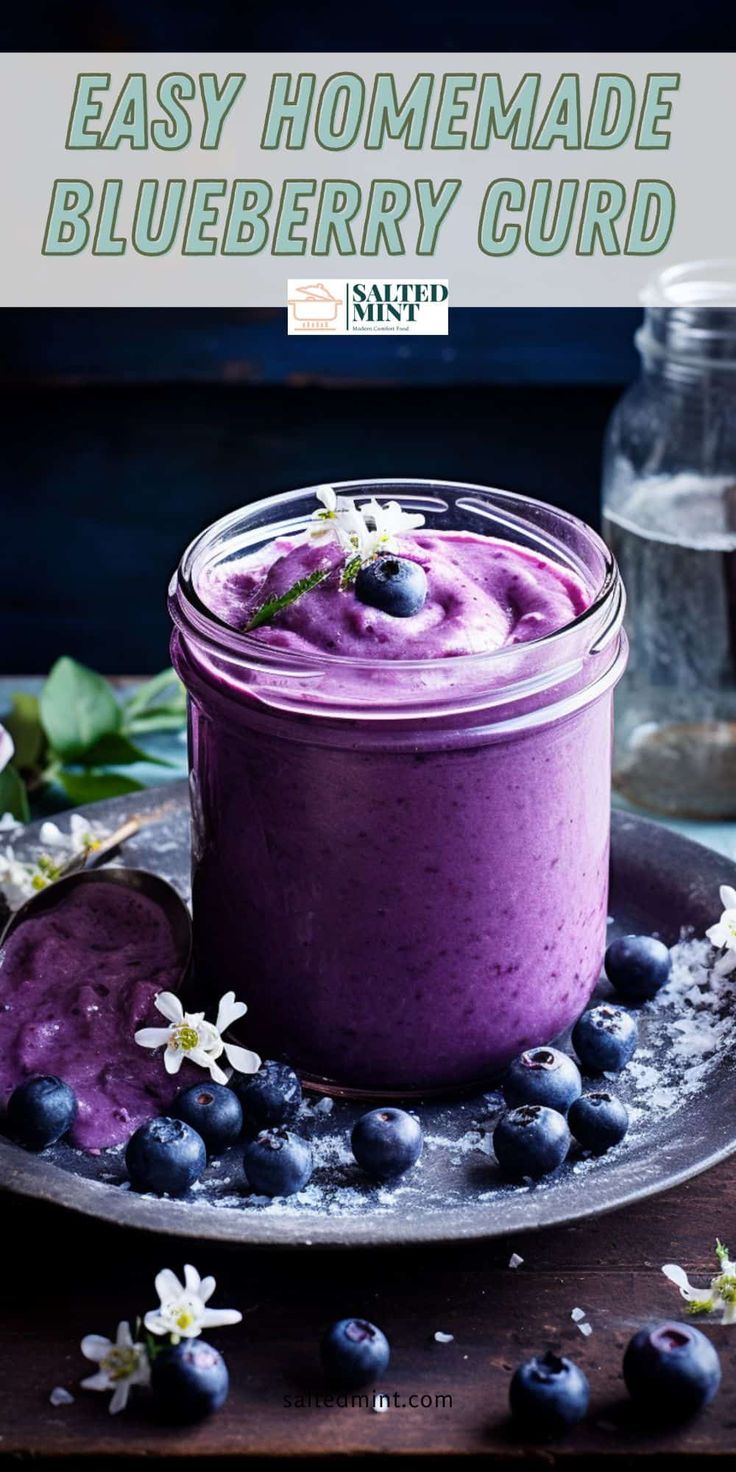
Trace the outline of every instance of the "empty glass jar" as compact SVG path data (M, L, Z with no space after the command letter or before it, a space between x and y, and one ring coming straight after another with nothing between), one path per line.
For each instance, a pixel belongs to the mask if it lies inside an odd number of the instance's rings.
M634 802L665 814L713 819L736 817L736 265L736 261L696 263L664 271L647 293L644 321L636 339L642 362L641 375L616 407L608 428L604 458L603 531L618 561L628 596L627 628L631 647L629 666L617 693L614 779L617 790Z

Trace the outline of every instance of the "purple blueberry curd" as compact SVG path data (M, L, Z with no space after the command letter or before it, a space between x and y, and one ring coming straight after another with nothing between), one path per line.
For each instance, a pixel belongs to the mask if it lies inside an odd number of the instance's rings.
M241 537L258 507L212 529L190 547L171 589L173 657L189 693L195 952L199 972L218 995L230 986L249 1003L248 1034L263 1055L284 1058L308 1076L350 1091L397 1094L447 1089L487 1079L527 1047L550 1041L580 1014L599 975L606 935L612 688L625 660L618 577L595 534L562 513L504 492L473 492L495 508L551 524L547 541L532 528L525 545L458 527L401 534L400 556L420 561L427 575L427 599L415 616L398 618L363 603L340 583L341 551L291 532L249 552ZM332 575L248 634L255 609L325 566ZM308 516L316 503L306 492L272 500L274 523L300 505ZM438 487L461 521L459 489ZM581 554L553 556L563 538ZM378 497L397 494L388 482Z
M176 986L178 975L176 946L166 917L152 899L117 884L79 885L46 911L19 924L0 950L0 1096L4 1104L15 1086L32 1075L57 1074L76 1091L79 1112L69 1138L82 1149L95 1150L123 1143L140 1124L168 1106L179 1088L197 1078L198 1070L184 1067L176 1079L166 1075L160 1054L152 1054L134 1042L136 1028L163 1022L153 1005L156 993Z
M337 547L282 540L272 543L265 558L219 570L199 591L211 609L228 624L242 628L251 613L268 599L280 596L297 581L325 567L333 566L337 573L280 612L273 622L257 629L258 641L287 650L328 653L350 659L423 659L485 653L542 637L564 626L585 609L590 597L576 575L542 557L507 543L465 533L421 532L401 536L400 556L420 562L428 576L428 596L420 612L409 619L398 619L360 602L352 590L341 590L339 573L344 561Z

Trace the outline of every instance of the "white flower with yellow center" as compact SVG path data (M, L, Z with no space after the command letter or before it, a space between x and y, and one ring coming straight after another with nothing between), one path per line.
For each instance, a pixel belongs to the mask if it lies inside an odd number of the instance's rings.
M309 529L309 539L318 544L334 541L346 555L351 555L360 550L365 531L365 523L352 498L337 495L332 487L325 486L317 489L316 495L323 508L312 513L313 524Z
M150 1381L150 1365L145 1346L134 1341L129 1323L124 1321L119 1324L115 1342L98 1335L88 1335L80 1342L83 1356L99 1365L96 1373L80 1382L84 1388L96 1391L113 1391L108 1411L113 1415L125 1409L130 1391L135 1386L147 1386Z
M215 1083L227 1084L228 1076L216 1061L223 1055L232 1068L241 1073L253 1074L261 1067L261 1059L255 1052L225 1041L222 1034L247 1011L246 1004L236 1001L234 992L229 992L221 998L215 1023L207 1022L204 1013L185 1013L179 998L172 992L165 991L158 994L155 1000L156 1009L168 1020L168 1027L146 1027L135 1032L135 1041L143 1047L151 1049L164 1048L163 1060L167 1073L176 1075L185 1059L207 1070Z
M716 1254L719 1270L705 1290L692 1287L684 1269L677 1264L667 1264L662 1267L663 1274L678 1287L681 1297L688 1302L687 1312L692 1315L720 1310L722 1323L727 1326L736 1323L736 1265L730 1260L728 1250L721 1243L716 1242Z
M331 486L317 488L316 495L323 508L313 513L313 525L309 530L309 539L315 542L335 541L347 557L359 559L363 563L386 551L396 551L396 536L418 528L425 524L423 515L406 513L397 502L380 503L373 497L359 508L352 497L339 496Z
M175 1344L183 1338L196 1338L204 1329L236 1324L242 1320L242 1314L238 1310L212 1309L207 1306L216 1286L214 1276L202 1278L193 1266L187 1264L184 1269L184 1285L170 1269L161 1270L154 1281L160 1301L159 1307L146 1313L144 1319L145 1328L154 1335L169 1335Z
M44 849L63 849L67 858L83 854L87 855L99 849L101 841L89 821L75 813L70 816L68 834L64 834L56 824L50 821L45 822L41 827L39 837Z
M55 823L48 821L42 825L39 836L43 849L32 863L17 859L10 844L0 854L0 889L12 911L17 909L35 893L45 888L61 877L69 861L81 854L85 857L100 848L101 840L88 821L78 814L73 814L70 819L69 833L65 835ZM7 824L5 814L0 822L0 832L19 826L12 822Z
M359 509L367 527L367 534L364 545L364 560L368 560L386 551L398 552L397 537L404 533L417 529L424 525L424 515L405 512L396 500L381 504L374 497Z
M706 931L706 935L713 946L721 952L714 965L715 973L722 976L727 975L736 968L736 890L729 886L725 885L720 887L720 899L723 909L720 920Z

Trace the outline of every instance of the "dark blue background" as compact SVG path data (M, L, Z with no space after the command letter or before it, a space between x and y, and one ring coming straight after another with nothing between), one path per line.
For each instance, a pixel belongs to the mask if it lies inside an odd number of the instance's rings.
M731 47L734 28L733 0L597 0L455 0L423 0L422 5L397 5L395 0L370 0L370 5L346 4L344 0L253 0L84 0L64 4L56 0L34 0L11 8L2 24L4 49L133 49L375 50L379 51L452 50L717 50Z

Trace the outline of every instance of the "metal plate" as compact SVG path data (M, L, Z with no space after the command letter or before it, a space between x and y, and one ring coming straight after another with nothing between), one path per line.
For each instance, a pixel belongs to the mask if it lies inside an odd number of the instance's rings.
M601 1160L573 1154L559 1173L538 1185L511 1186L500 1181L489 1141L501 1101L498 1094L417 1106L427 1141L421 1164L395 1187L370 1185L352 1160L348 1141L352 1123L366 1105L309 1099L298 1126L313 1139L318 1164L311 1184L298 1197L273 1203L247 1193L238 1150L229 1151L183 1201L136 1195L128 1187L121 1150L86 1156L63 1144L37 1157L0 1138L0 1186L121 1224L188 1237L273 1246L323 1245L342 1246L460 1241L520 1233L605 1212L673 1186L717 1163L736 1149L736 978L712 984L701 967L709 951L694 941L679 954L678 980L640 1012L640 1048L615 1087L632 1109L633 1125L624 1143ZM684 927L700 938L719 913L718 888L723 882L736 886L736 864L651 822L617 812L613 815L610 930L657 933L673 945ZM88 814L99 825L112 828L134 812L151 820L126 847L124 863L157 872L188 896L188 816L186 783L97 805ZM17 851L34 853L38 828L31 825L16 842ZM694 976L685 973L684 958L694 967ZM611 995L607 984L601 982L600 996Z

